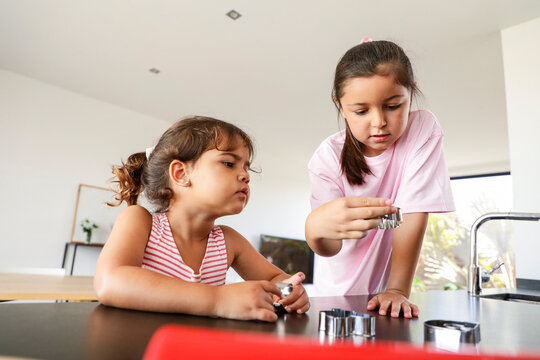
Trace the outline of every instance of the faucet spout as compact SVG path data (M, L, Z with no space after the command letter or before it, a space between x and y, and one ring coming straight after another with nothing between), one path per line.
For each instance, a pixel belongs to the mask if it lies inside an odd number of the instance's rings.
M507 220L530 221L540 221L540 213L499 212L494 212L492 213L487 213L479 217L472 225L470 235L470 255L468 279L468 293L475 296L481 295L482 285L481 277L482 276L478 261L478 249L477 232L481 225L492 220Z

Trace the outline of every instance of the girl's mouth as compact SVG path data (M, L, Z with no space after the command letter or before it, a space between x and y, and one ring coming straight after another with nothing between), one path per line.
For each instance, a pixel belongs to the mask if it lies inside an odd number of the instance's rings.
M243 189L237 192L238 193L244 195L247 197L249 193L249 190L247 189Z
M384 134L386 135L372 135L371 138L372 138L374 142L383 142L389 139L389 134Z

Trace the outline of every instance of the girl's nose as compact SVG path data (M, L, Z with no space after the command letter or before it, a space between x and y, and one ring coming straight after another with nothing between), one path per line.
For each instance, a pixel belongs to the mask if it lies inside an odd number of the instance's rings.
M377 110L373 112L373 115L371 121L371 125L372 127L381 128L385 126L386 124L385 116L383 111L381 110Z
M240 175L240 179L241 181L246 183L247 185L250 181L250 176L248 172L249 171L243 170L241 174Z

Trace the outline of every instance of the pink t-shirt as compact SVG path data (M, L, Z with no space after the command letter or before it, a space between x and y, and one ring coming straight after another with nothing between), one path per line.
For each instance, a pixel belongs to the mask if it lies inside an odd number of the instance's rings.
M332 200L342 197L378 197L391 199L395 205L401 208L402 213L429 212L447 212L455 210L442 143L443 133L434 115L430 111L421 110L410 112L408 124L402 136L390 147L380 155L373 157L366 157L366 162L373 174L364 176L366 182L362 185L351 185L341 172L340 159L345 137L345 131L338 132L324 140L312 157L308 166L312 186L311 205L313 209ZM330 296L341 295L375 294L385 290L390 272L393 230L375 230L370 231L364 239L344 240L342 250L333 257L316 256L314 278L317 294Z

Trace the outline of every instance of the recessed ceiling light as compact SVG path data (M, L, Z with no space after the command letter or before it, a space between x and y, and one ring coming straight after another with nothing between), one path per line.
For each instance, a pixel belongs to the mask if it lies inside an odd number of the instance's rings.
M155 74L159 74L160 72L160 70L156 68L153 68L149 69L150 72Z
M226 15L231 18L231 19L236 20L243 15L240 14L240 13L233 9L234 10L230 10Z

